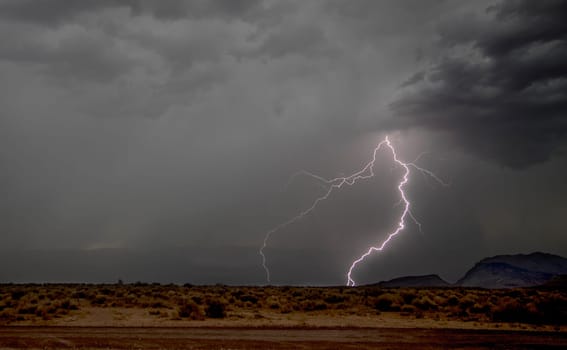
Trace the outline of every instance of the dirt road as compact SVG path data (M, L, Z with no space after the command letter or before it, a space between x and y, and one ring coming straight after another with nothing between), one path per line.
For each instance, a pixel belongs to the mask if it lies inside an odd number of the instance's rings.
M474 349L534 349L558 349L567 347L567 333L561 332L507 331L460 330L452 329L401 329L395 328L363 329L357 328L311 329L292 328L288 329L220 328L161 328L97 327L36 327L16 326L14 327L0 327L0 348L5 349L33 348L42 349L69 348L98 349L244 349L417 349L459 348Z

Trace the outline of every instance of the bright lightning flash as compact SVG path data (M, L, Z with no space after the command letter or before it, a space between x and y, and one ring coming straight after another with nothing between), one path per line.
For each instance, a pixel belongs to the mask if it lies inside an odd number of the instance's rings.
M449 186L433 173L416 165L414 162L408 163L402 162L398 157L395 149L392 145L387 135L376 147L373 152L372 160L365 165L362 169L346 177L339 177L332 179L326 179L322 177L306 171L302 171L293 175L291 181L297 176L304 175L311 177L327 185L326 192L315 200L312 205L287 221L280 224L269 231L266 234L259 252L262 258L262 265L266 273L267 282L270 282L270 271L267 265L264 251L271 235L298 221L312 212L320 203L328 198L334 190L342 188L345 185L352 186L359 180L365 180L374 177L374 167L378 151L384 146L390 150L395 163L404 169L404 174L402 180L397 186L401 196L400 204L404 204L404 208L396 229L387 236L386 240L382 242L379 246L372 246L362 255L352 263L347 274L347 286L355 286L356 284L352 277L352 273L355 267L360 263L374 251L381 251L385 248L392 238L398 234L405 228L406 222L406 218L409 216L421 230L421 225L414 217L410 209L411 204L407 198L404 191L405 185L409 182L410 168L411 167L432 178L439 183L445 186Z

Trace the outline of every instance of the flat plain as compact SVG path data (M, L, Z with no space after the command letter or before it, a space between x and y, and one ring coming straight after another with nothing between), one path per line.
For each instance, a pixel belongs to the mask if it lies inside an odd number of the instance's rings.
M107 285L65 284L30 285L10 284L0 285L0 349L30 348L45 349L66 348L103 349L169 349L307 349L425 349L448 348L484 349L494 348L511 349L558 349L567 347L567 295L563 289L547 288L502 289L496 290L453 288L382 288L375 286L349 287L277 287L164 285L136 283Z

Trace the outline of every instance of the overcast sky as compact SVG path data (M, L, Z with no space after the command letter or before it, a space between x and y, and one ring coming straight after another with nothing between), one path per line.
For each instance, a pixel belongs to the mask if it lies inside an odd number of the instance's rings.
M302 169L330 178L354 172L371 159L374 146L388 134L403 161L411 161L424 152L417 163L450 183L447 188L413 171L407 189L414 216L422 223L422 233L411 221L383 253L373 255L353 273L357 283L369 283L404 275L434 273L453 282L478 260L489 255L541 251L567 256L567 1L324 0L319 1L221 0L217 1L83 0L0 0L0 282L47 281L113 282L120 278L127 281L253 284L266 282L258 250L267 231L306 209L326 189L304 176L286 186L291 175ZM349 264L371 245L381 242L396 224L402 209L396 186L404 173L385 152L380 152L374 170L376 177L338 191L306 218L273 234L265 251L275 284L344 284Z

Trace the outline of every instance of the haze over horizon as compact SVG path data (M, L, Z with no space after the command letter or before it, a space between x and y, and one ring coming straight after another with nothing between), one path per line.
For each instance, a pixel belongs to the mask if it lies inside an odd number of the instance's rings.
M130 281L193 283L265 284L258 250L267 231L304 210L324 190L308 178L298 178L286 187L291 175L303 169L329 178L354 172L371 159L374 146L388 134L404 162L422 155L417 162L452 184L446 188L414 171L407 189L413 212L422 225L422 232L411 222L383 253L375 254L355 271L357 283L370 283L406 275L437 274L452 283L481 258L501 254L543 252L567 256L567 135L567 0L445 1L441 0L361 1L238 0L192 1L0 0L0 267L0 282L101 282ZM344 284L347 268L368 246L382 241L395 225L400 213L397 185L402 174L385 151L378 154L374 178L336 192L310 216L273 235L266 250L274 284Z

